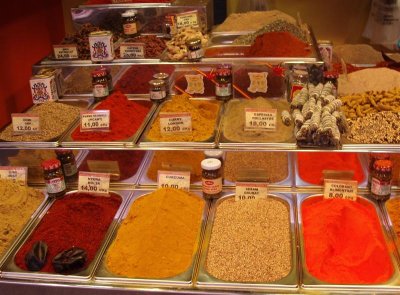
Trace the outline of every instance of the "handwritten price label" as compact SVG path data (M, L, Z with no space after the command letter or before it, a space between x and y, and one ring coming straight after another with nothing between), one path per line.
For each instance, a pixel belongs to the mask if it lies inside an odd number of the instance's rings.
M83 192L99 194L108 194L109 192L110 178L110 174L106 173L100 173L86 172L81 171L79 172L78 185L78 191Z
M10 116L12 116L12 120L13 130L14 134L31 133L35 133L40 132L40 120L38 115L31 114L15 113Z
M120 46L120 54L121 58L128 59L133 58L131 59L140 58L145 58L145 44L141 43L127 42L122 42Z
M275 131L277 126L277 109L258 108L245 108L245 131L252 131L256 130L261 131Z
M27 167L23 167L5 166L0 166L0 179L9 179L24 185L28 184L27 183Z
M78 54L77 45L75 44L66 44L62 45L53 45L53 47L54 55L55 59L77 59L79 58Z
M267 183L261 182L236 182L235 199L235 201L253 200L262 198L266 198L268 195L268 187Z
M357 181L353 180L343 180L329 179L325 179L324 182L324 198L327 199L337 198L355 201L357 198L358 189L358 185Z
M187 12L181 13L176 15L177 23L177 28L190 27L195 27L199 26L199 22L198 15L197 11L189 11L191 12Z
M162 134L167 135L179 133L187 133L192 132L192 118L190 113L167 113L163 112L165 113L160 113L159 118L160 116L160 129Z
M80 131L82 132L99 131L109 131L110 123L110 111L108 110L94 110L92 111L83 111L80 113L81 119Z
M161 188L173 188L187 190L187 192L190 188L190 172L188 171L165 171L159 170L158 173L158 187Z

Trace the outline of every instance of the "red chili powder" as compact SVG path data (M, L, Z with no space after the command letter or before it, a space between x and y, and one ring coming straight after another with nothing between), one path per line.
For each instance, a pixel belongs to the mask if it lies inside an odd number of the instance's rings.
M150 101L138 101L128 100L126 96L118 91L112 94L95 108L97 110L110 110L110 132L80 132L80 127L76 128L71 135L74 140L87 141L103 141L124 140L134 135L141 125L149 111L152 104Z
M111 161L117 161L119 166L120 174L120 181L130 178L136 174L139 167L145 154L145 151L129 151L121 150L123 151L115 150L110 151L106 150L91 150L80 167L79 168L80 171L89 171L87 163L88 160Z
M121 203L121 197L111 192L109 197L99 196L95 196L85 193L73 193L55 201L34 231L16 255L15 260L16 265L22 269L27 270L25 263L25 256L35 242L40 241L44 241L48 246L48 254L45 266L40 271L54 273L55 271L52 265L52 260L57 254L74 246L86 250L87 254L87 260L85 264L85 268L92 262L117 211Z
M323 170L350 170L354 171L354 175L353 179L358 181L360 183L366 179L358 157L357 153L344 153L316 152L314 153L302 152L297 154L298 172L301 179L306 182L317 185L323 184Z
M310 50L307 44L291 34L287 32L268 32L258 36L257 37L254 42L251 46L248 51L248 56L257 57L306 57L310 54Z
M382 230L376 211L373 205L364 200L353 201L337 199L324 200L322 195L305 200L301 207L306 264L309 272L318 279L327 282L337 284L373 284L384 283L390 279L394 271Z

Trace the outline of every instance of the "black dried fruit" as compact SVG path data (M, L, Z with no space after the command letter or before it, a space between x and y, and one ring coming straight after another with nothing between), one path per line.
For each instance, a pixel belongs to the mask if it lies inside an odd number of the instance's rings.
M87 258L87 254L85 250L75 247L69 249L59 253L53 258L52 264L54 268L57 273L69 273L74 272L82 268L85 263Z
M39 242L34 243L30 251L26 254L25 259L25 263L29 271L38 271L42 269L46 262L48 247L46 243L42 241L37 241Z

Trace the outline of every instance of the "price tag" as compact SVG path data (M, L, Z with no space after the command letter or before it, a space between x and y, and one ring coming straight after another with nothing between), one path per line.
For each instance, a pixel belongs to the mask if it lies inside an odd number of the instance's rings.
M108 194L109 192L110 178L110 174L106 173L83 172L81 171L79 172L78 185L78 191L83 192L101 194Z
M327 199L337 198L341 199L345 199L354 201L357 199L358 185L357 181L353 180L343 180L329 179L325 179L324 182L324 198Z
M277 126L277 109L259 108L245 108L245 131L255 131L253 130L262 131L275 131Z
M100 131L109 131L110 123L110 111L108 110L94 110L90 111L81 111L80 115L81 117L81 121L80 130L81 132Z
M5 166L0 166L0 179L9 179L19 183L23 185L27 185L27 167L23 167Z
M199 20L197 11L190 11L188 12L180 13L176 15L177 23L177 28L190 27L198 27L199 25Z
M78 54L77 45L75 44L65 44L61 45L53 45L53 47L54 55L55 59L77 59L79 58Z
M14 134L31 133L35 133L40 132L40 122L39 117L38 115L30 114L19 113L15 113L10 116L12 116L12 120L13 130Z
M120 57L123 58L133 58L131 59L140 58L145 58L145 44L141 43L127 42L123 42L120 46Z
M158 173L158 187L161 188L173 188L186 190L188 191L190 187L190 172L188 171L165 171L159 170Z
M160 118L160 130L162 134L167 135L179 133L185 133L192 132L192 118L190 113L170 113L162 112L159 114Z
M235 201L252 200L254 199L267 198L268 193L267 188L267 183L263 182L236 182Z

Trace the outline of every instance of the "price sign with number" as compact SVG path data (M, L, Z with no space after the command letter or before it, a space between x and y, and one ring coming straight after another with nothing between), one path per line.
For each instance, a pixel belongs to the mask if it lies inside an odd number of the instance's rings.
M53 45L53 47L54 55L55 59L78 59L79 56L78 55L77 45L75 44L65 44L61 45Z
M144 43L126 42L122 42L120 46L120 54L121 58L133 58L131 59L140 58L145 58L145 45Z
M324 198L327 199L337 198L355 201L357 198L358 189L358 185L357 181L353 180L343 180L329 179L325 179L324 182Z
M160 130L162 134L167 135L181 133L187 133L192 132L192 118L190 113L169 113L163 112L159 114L160 120Z
M14 113L10 116L12 116L12 120L13 130L14 134L31 133L35 133L40 132L40 120L38 115L30 114L18 113Z
M187 11L189 12L180 13L176 15L177 23L177 28L190 27L195 27L199 26L199 20L197 11Z
M245 131L251 131L255 130L260 131L275 131L277 126L277 109L259 108L245 108Z
M236 182L235 201L253 200L262 198L266 198L268 194L267 185L267 183L263 182Z
M81 121L80 130L81 132L100 131L109 131L110 123L110 111L108 110L94 110L90 111L81 111L80 115L81 117Z
M0 179L9 179L22 184L25 185L27 184L27 167L23 167L5 166L0 166Z
M190 172L188 171L165 171L159 170L158 173L158 187L161 188L174 188L178 189L189 190L190 186Z
M81 171L79 172L78 185L78 191L83 192L99 194L108 194L109 192L110 178L110 174L106 173L100 173L88 172Z

